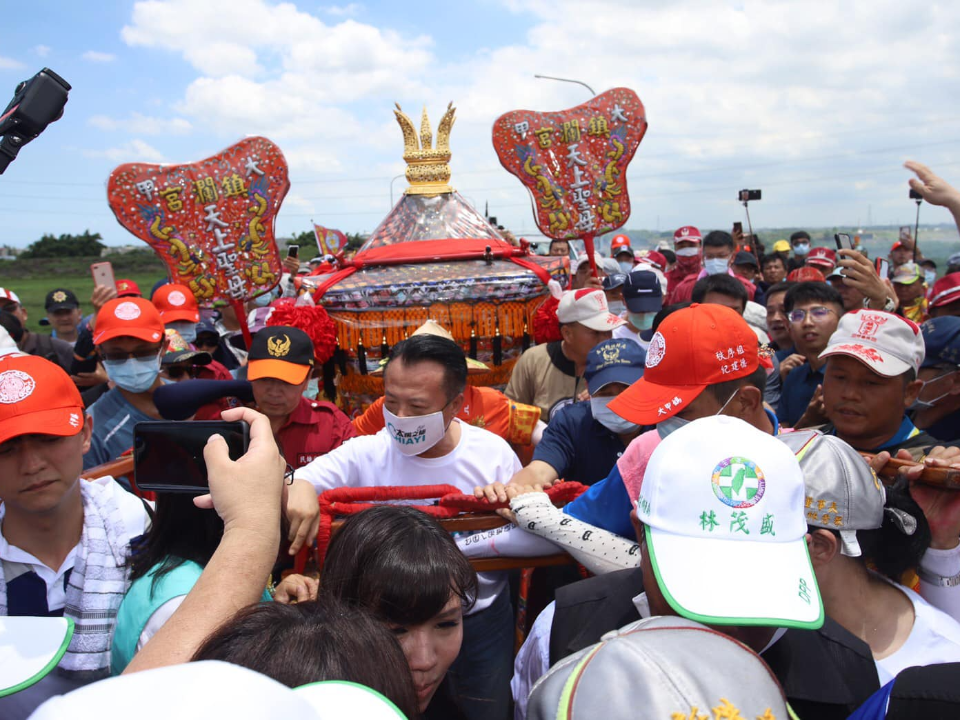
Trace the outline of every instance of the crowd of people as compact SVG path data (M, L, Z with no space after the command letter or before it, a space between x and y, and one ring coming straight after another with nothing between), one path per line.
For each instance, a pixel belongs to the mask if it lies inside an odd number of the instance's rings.
M69 288L54 288L45 299L50 333L31 331L15 286L0 290L0 613L19 658L42 656L36 636L14 632L17 620L66 620L62 646L43 670L0 693L1 717L245 716L289 708L303 717L331 717L333 707L365 717L505 719L578 717L801 718L954 717L960 696L960 535L960 334L960 252L942 275L907 236L890 248L887 277L860 250L817 247L805 231L777 241L765 253L755 235L679 227L670 247L635 249L626 235L614 237L609 257L573 258L567 286L541 319L555 326L555 338L522 352L503 391L470 383L470 375L487 370L433 320L390 349L381 369L384 396L349 418L324 374L315 329L293 310L297 286L286 277L276 292L249 305L250 345L231 309L202 310L188 287L163 282L148 295L129 279L94 289L89 316ZM244 420L250 427L249 449L237 459L216 434L204 448L210 494L142 493L126 464L138 422ZM314 546L321 528L320 494L339 488L448 485L497 509L509 523L493 530L450 533L422 510L388 503L348 516L328 543L320 567L294 573L293 558ZM579 565L531 575L473 570L479 558L533 558L562 552ZM917 163L911 187L960 221L960 192ZM579 482L583 493L559 508L547 490ZM567 257L570 244L555 240L549 253Z

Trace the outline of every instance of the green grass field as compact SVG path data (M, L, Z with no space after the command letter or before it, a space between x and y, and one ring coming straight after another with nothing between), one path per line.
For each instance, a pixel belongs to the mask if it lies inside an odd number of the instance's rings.
M31 331L50 332L50 326L44 327L38 325L39 320L45 316L44 301L48 292L57 288L69 289L75 293L80 301L82 310L85 315L92 311L90 298L94 285L91 275L67 274L58 274L48 278L29 278L17 279L10 277L0 278L0 285L17 293L28 314L27 326ZM150 273L141 272L121 275L117 277L130 279L137 283L143 293L148 296L153 285L164 276L162 272Z

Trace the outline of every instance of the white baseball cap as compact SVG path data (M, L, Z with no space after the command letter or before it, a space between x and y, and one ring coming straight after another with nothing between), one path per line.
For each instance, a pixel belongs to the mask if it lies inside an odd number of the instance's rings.
M16 693L38 682L54 670L67 650L74 633L74 620L61 617L1 616L0 621L0 698Z
M681 616L710 625L750 625L817 629L823 624L824 612L805 539L807 525L804 513L805 491L801 468L792 451L774 437L738 419L725 416L712 416L691 422L667 436L650 456L637 501L638 519L645 525L646 550L661 592L668 603Z
M67 694L50 698L30 716L31 720L52 720L67 717L77 720L106 720L135 717L139 720L166 720L170 718L232 718L285 717L306 720L340 720L346 716L369 720L403 720L404 714L384 696L365 686L343 681L318 682L292 689L267 676L231 663L209 660L169 666L110 678L84 686Z
M608 306L604 292L598 289L585 289L564 292L559 302L557 309L557 318L560 323L580 323L595 331L610 331L625 324L624 320L609 312Z
M887 377L894 377L911 370L918 371L925 357L925 346L920 327L911 321L892 313L866 309L860 309L843 314L825 350L818 356L822 359L835 355L846 355L857 359L877 374Z
M0 300L8 300L19 304L21 302L17 294L11 290L4 288L0 287Z

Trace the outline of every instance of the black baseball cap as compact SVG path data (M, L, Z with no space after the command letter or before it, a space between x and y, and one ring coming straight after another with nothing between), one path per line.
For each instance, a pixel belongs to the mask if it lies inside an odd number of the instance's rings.
M630 312L640 313L658 312L663 306L663 294L659 279L654 272L647 270L636 270L626 275L623 285L622 292L625 304Z
M251 381L267 378L277 379L296 385L302 383L308 376L315 363L313 343L307 334L298 328L287 326L269 326L262 329L254 335L248 357L247 379Z
M48 312L53 312L64 309L77 309L80 305L76 295L71 290L59 288L51 291L47 294L45 301L45 310Z
M736 265L749 265L759 269L759 264L757 258L753 253L742 250L736 253L733 264Z

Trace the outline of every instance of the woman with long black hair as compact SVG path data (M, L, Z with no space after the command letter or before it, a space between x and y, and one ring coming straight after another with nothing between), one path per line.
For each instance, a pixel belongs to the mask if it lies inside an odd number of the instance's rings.
M348 517L330 543L320 582L319 601L328 596L368 609L392 630L405 654L412 675L420 711L424 718L458 718L462 713L452 699L452 685L457 679L447 673L459 654L463 635L463 613L470 607L477 592L477 575L448 533L433 519L417 509L384 505Z

